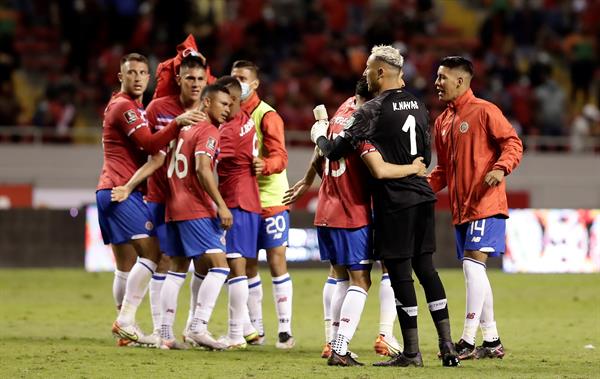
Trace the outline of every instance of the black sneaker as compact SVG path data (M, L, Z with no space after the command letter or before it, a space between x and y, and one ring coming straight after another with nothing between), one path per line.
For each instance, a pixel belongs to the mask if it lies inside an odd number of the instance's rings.
M475 350L473 354L474 358L478 359L487 358L497 358L502 359L505 354L503 346L500 342L496 346L478 346Z
M460 361L454 344L450 341L446 341L441 343L440 344L440 358L444 367L454 367L459 365Z
M350 352L348 352L343 356L339 354L332 350L330 356L327 361L328 366L341 366L345 367L354 366L364 366L364 364L359 362L353 358Z
M416 356L411 358L406 356L401 353L391 358L390 360L381 362L374 363L373 366L384 367L409 367L407 366L423 367L423 363L421 354L419 351Z
M295 340L289 333L285 332L280 332L278 335L278 340L276 343L276 348L283 349L289 349L293 348L295 344Z
M458 354L458 356L459 360L463 360L474 359L475 347L475 346L468 344L465 340L461 339L455 344L455 348Z

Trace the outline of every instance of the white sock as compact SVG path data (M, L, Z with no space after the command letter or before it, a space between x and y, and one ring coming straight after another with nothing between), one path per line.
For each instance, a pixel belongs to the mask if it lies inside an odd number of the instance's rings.
M379 333L389 337L393 335L393 330L395 321L397 314L395 302L394 292L389 278L389 274L386 273L382 275L379 294L380 306L380 312Z
M113 284L113 296L118 314L122 305L126 287L127 279L129 275L129 272L120 271L116 269L114 273Z
M155 273L152 277L150 281L149 288L149 299L153 324L153 331L160 329L161 321L161 299L160 295L164 281L165 283L166 274L162 273Z
M349 287L349 283L348 279L338 279L334 293L332 297L331 304L331 309L332 323L331 332L334 340L337 335L340 322L340 315L343 302L347 291Z
M339 355L346 355L347 344L351 341L359 323L367 297L367 292L359 286L350 286L348 289L341 308L340 317L340 323L336 339L337 342L340 336L344 336L345 346L341 346L341 351L336 350L335 344L333 348Z
M254 328L261 336L264 335L263 319L262 314L262 306L263 292L260 274L257 274L257 276L248 279L249 294L248 299L248 303L249 316L251 323Z
M493 301L493 294L492 290L491 285L488 277L488 288L486 289L486 293L480 319L480 326L482 333L483 337L483 341L488 342L494 342L500 339L498 333L494 316Z
M327 344L333 340L333 336L331 333L331 318L332 320L331 311L331 303L332 297L336 287L337 282L335 278L328 277L324 285L322 294L323 300L324 323L325 331L325 340Z
M479 327L481 315L487 287L490 285L487 277L485 264L468 258L462 259L466 286L466 313L462 339L471 345L475 345L477 329Z
M248 283L247 276L239 276L230 279L228 282L229 294L228 299L229 307L229 327L228 336L234 341L243 339L244 335L244 322L247 318L248 310L247 306L248 296Z
M203 281L198 293L197 303L193 319L190 328L196 332L202 332L207 330L207 326L213 311L217 298L226 279L230 272L230 268L217 267L219 268L211 268Z
M185 281L186 277L186 272L175 272L169 271L164 282L160 295L161 317L160 337L166 339L174 339L173 326L178 303L178 297L181 287Z
M127 280L126 290L123 303L117 321L122 326L128 326L135 323L135 317L137 309L143 298L148 287L148 283L156 268L157 264L150 260L145 258L139 258L138 260L132 269Z
M278 319L278 333L286 332L291 335L292 304L293 292L292 282L289 273L272 278L273 290L273 296L275 304L276 312Z
M190 283L190 304L187 321L186 322L186 331L191 324L195 311L198 295L199 289L202 283L205 278L205 276L198 273L194 271Z

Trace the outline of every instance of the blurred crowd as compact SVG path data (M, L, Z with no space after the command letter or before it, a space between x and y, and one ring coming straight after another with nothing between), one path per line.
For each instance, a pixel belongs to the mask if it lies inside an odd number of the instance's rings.
M498 104L522 136L562 136L569 144L555 149L581 151L586 149L589 136L600 136L600 71L598 67L600 27L600 0L237 0L0 0L0 131L3 126L31 126L52 132L47 141L70 142L73 128L98 128L101 124L103 108L116 85L120 57L127 52L136 51L148 55L153 65L174 55L176 45L192 32L214 75L228 74L233 60L244 59L254 60L261 69L260 95L281 113L288 131L309 129L313 122L312 107L323 102L331 114L342 101L352 94L371 47L377 44L394 44L405 56L405 77L408 89L428 103L432 119L445 107L437 99L433 86L439 59L446 55L468 55L477 68L474 89L478 95ZM12 140L21 141L27 138L12 136Z

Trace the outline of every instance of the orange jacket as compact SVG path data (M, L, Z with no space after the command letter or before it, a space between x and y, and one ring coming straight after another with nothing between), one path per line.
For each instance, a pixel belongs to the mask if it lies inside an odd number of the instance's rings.
M512 126L503 115L499 108L490 102L475 97L471 89L450 103L444 112L435 119L434 136L437 153L437 165L427 178L435 193L448 186L453 222L456 225L496 215L508 216L505 180L495 187L488 186L484 181L485 176L490 170L501 169L507 176L519 163L523 153L522 143Z

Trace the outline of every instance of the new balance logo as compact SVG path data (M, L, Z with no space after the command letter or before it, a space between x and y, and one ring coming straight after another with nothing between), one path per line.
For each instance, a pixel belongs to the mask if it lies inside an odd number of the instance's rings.
M473 237L471 241L472 242L473 242L477 243L481 241L481 237Z
M476 313L474 312L470 313L467 313L466 317L467 319L471 319L471 320L475 318Z
M277 303L281 303L289 301L288 300L288 298L284 296L285 297L282 297L278 298Z
M174 309L168 309L167 308L166 313L173 313L174 315L175 311Z
M339 321L343 322L348 323L350 322L350 319L348 318L343 318Z

